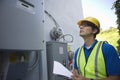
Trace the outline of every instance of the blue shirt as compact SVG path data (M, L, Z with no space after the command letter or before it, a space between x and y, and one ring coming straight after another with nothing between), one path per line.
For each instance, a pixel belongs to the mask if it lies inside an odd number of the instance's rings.
M104 56L106 67L106 71L108 76L120 75L120 60L117 52L113 46L109 44L105 43L104 43L102 47L102 51ZM96 39L89 49L86 48L84 44L83 48L84 46L84 51L86 59L86 61L87 61L90 54L95 45L98 41ZM78 48L75 53L74 58L74 69L77 69L78 70L76 59L79 48Z

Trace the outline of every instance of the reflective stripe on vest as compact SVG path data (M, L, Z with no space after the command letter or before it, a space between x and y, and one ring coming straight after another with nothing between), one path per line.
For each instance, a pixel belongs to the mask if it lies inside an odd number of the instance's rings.
M87 78L96 79L100 79L108 77L107 76L106 72L106 68L104 58L102 51L102 46L103 42L101 41L102 42L97 42L95 46L90 54L88 58L88 60L87 62L84 54L84 50L83 47L80 48L78 52L77 59L76 58L77 62L77 65L79 69L79 71L82 75L83 76Z

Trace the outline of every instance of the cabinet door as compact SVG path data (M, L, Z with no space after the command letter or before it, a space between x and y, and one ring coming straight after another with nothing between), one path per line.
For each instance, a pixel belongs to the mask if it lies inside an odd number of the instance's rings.
M10 49L27 50L38 50L43 49L44 41L44 21L43 12L44 14L43 7L43 0L0 0L0 49Z

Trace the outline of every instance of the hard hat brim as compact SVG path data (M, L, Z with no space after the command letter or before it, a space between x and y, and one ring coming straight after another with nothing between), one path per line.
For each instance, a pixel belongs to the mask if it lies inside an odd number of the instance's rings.
M77 23L79 26L84 22L90 22L93 23L91 21L85 20L81 20Z

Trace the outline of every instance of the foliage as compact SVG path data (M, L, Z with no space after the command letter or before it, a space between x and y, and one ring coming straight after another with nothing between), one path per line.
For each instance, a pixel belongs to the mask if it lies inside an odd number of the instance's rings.
M102 31L96 36L97 39L101 41L106 41L110 44L114 46L117 51L119 50L117 50L118 46L117 41L119 40L120 36L118 32L118 29L116 28L111 27L110 29ZM119 41L119 43L120 43L120 42Z
M117 19L116 22L118 26L117 27L119 31L118 30L120 36L120 0L116 0L113 5L113 7L115 10L115 14L117 15ZM120 38L117 42L118 44L117 48L120 55Z

